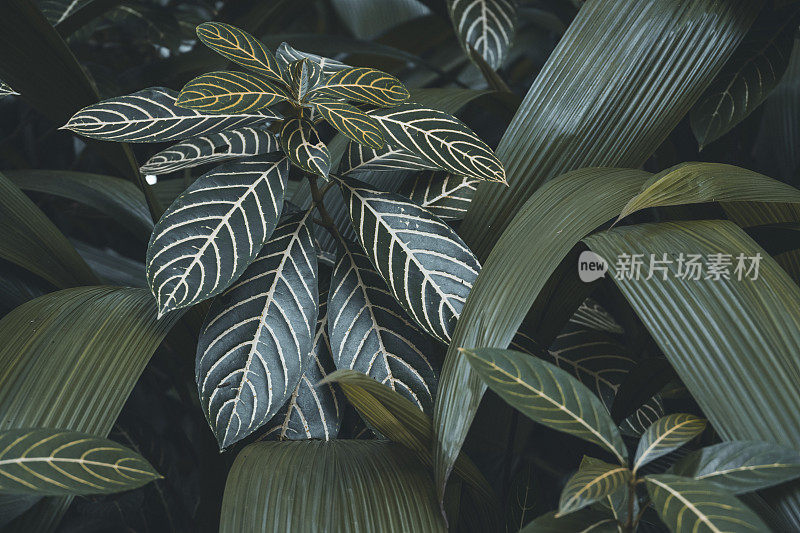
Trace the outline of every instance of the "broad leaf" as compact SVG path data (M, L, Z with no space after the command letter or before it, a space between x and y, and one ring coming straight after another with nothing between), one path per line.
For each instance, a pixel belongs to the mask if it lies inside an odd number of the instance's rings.
M320 140L319 134L311 121L296 118L284 121L280 135L280 143L283 150L291 162L303 170L310 173L326 178L330 170L330 154L325 144Z
M792 449L772 443L757 441L732 441L709 446L693 452L681 459L672 466L670 473L715 483L732 493L739 494L759 490L797 478L800 474L800 455Z
M184 139L199 135L217 132L260 123L278 117L273 113L266 111L261 113L241 114L209 114L176 106L177 93L169 89L155 87L142 90L130 95L105 100L82 109L75 114L63 128L67 129L86 137L119 142L149 143Z
M137 453L110 440L78 432L47 429L14 429L0 431L0 494L28 493L38 495L75 495L111 493L134 489L161 477L147 461Z
M450 114L411 103L388 109L379 109L369 113L376 118L384 130L384 136L388 143L404 149L440 168L454 174L488 181L505 182L506 176L503 165L488 146L481 140L462 122Z
M164 174L200 165L234 158L265 154L279 150L278 140L274 134L262 127L246 127L192 138L174 145L152 156L139 170L144 174Z
M646 485L655 509L673 533L706 531L711 532L765 532L770 530L753 511L749 509L733 495L708 482L664 474L646 477Z
M691 110L691 126L701 148L721 137L745 118L762 103L780 80L787 67L794 42L794 35L798 25L797 6L784 9L766 9L753 25L742 43L725 65L713 83L703 94Z
M486 62L490 67L496 70L502 66L504 59L513 39L516 19L516 6L514 0L448 0L447 4L452 21L463 48L469 53L470 48L474 49Z
M269 79L284 83L279 65L272 53L265 48L263 44L248 33L240 29L230 25L218 22L205 22L196 27L196 31L199 38L205 45L228 59L253 71Z
M437 378L431 358L436 352L435 344L427 335L420 331L393 297L384 281L374 269L368 258L358 249L356 243L344 242L341 247L332 278L328 304L330 314L329 331L333 356L337 368L355 370L366 374L410 399L421 409L429 410L436 392Z
M283 67L288 69L289 64L300 59L306 58L318 64L322 70L323 76L329 76L334 73L341 70L350 69L351 67L345 64L335 60L314 54L298 51L284 41L277 50L276 58Z
M303 58L290 63L287 68L288 74L292 82L292 88L295 100L300 101L304 100L309 92L320 84L323 76L321 66L317 63L309 59Z
M1 81L0 82L0 99L4 96L13 95L17 95L18 93L13 90L10 86L5 83Z
M372 68L360 67L339 70L330 75L321 86L311 92L309 96L313 100L320 97L356 101L383 107L395 106L407 100L410 96L408 91L398 79L384 72Z
M705 420L690 414L677 413L663 417L655 422L642 436L639 442L634 460L634 472L644 465L657 458L667 454L685 444L704 431L706 424Z
M311 359L318 310L317 261L310 225L312 210L287 216L265 244L258 257L247 269L236 283L215 299L209 311L198 342L196 366L196 380L203 409L222 449L244 438L269 421L292 395Z
M445 532L446 527L433 493L428 472L412 453L396 444L372 440L335 440L329 441L260 442L250 445L239 454L228 476L222 506L220 525L220 533L240 533L244 531L318 531Z
M227 163L201 176L175 200L155 226L148 248L146 263L148 284L158 303L160 316L177 308L189 306L220 293L236 280L257 255L275 227L282 207L285 184L288 176L288 161L284 158L276 160L267 156Z
M358 238L376 269L387 283L392 293L414 320L427 332L445 343L449 341L467 295L481 267L472 253L450 227L429 212L397 194L381 192L351 178L345 178L340 184Z
M383 149L375 150L354 142L349 142L338 172L344 175L356 172L373 171L392 171L406 169L414 170L439 169L436 165L407 150L386 145Z
M459 220L464 217L477 187L478 180L453 175L443 172L423 172L407 178L399 188L398 193L409 198L418 205L426 209L443 220Z
M558 511L560 515L565 515L581 509L591 504L599 501L621 490L627 491L631 476L631 472L626 465L615 465L596 460L583 462L578 470L567 482L561 493Z
M597 444L615 456L622 464L626 464L627 452L620 434L600 400L586 387L565 371L529 355L509 350L490 348L463 349L459 352L466 357L472 367L490 388L512 406L536 422Z
M54 26L59 24L80 9L92 2L94 0L42 0L37 3L42 12L50 23Z
M375 119L348 103L330 99L317 98L313 102L314 109L329 123L340 132L357 143L375 149L381 149L385 144L381 129Z
M564 533L568 531L578 533L618 533L619 529L615 518L604 513L589 509L583 510L563 516L558 516L554 511L538 517L521 530L520 533Z
M196 110L210 114L250 114L278 102L289 100L290 96L288 92L280 86L266 81L259 77L242 72L226 71L218 71L202 75L194 79L184 86L180 92L175 103L178 107Z

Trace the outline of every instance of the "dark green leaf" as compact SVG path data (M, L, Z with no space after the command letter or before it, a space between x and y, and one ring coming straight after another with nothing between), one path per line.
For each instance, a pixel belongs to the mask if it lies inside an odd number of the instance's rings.
M633 465L634 472L644 465L682 446L704 431L706 424L706 420L690 414L682 413L675 413L661 418L648 428L639 441Z
M330 170L330 154L326 146L320 139L317 131L312 122L301 118L297 118L284 121L280 135L280 143L283 150L291 162L303 170L310 173L326 178Z
M443 220L459 220L464 217L477 187L478 180L453 175L443 172L423 172L407 178L399 188L398 193L409 198L418 205L426 209Z
M148 247L146 263L148 284L158 303L160 316L174 309L190 306L222 292L241 275L258 254L276 226L282 205L285 185L288 175L288 160L265 156L224 164L198 178L166 211L155 227Z
M251 114L277 102L285 101L291 98L288 92L278 85L271 83L253 75L242 72L226 71L218 71L202 75L194 79L184 86L175 102L176 106L215 115Z
M340 132L357 143L375 149L381 149L385 144L381 129L375 119L348 103L331 99L316 98L313 102L313 107L323 118Z
M339 99L343 99L386 107L398 105L407 100L410 96L408 91L398 79L384 72L370 68L360 67L340 70L330 75L320 87L312 91L309 96L313 100L319 97Z
M279 65L272 53L265 48L262 43L246 32L233 26L218 22L206 22L198 25L196 31L200 40L207 46L228 59L253 71L269 79L284 83Z
M447 4L452 21L463 48L468 52L473 48L487 63L490 67L496 70L501 66L513 39L516 19L516 5L514 0L448 0Z
M276 229L259 254L237 282L215 299L209 311L198 342L196 369L197 384L202 406L221 448L225 448L247 436L270 420L291 396L311 359L317 316L317 260L312 235L311 210L287 216Z
M317 63L320 67L323 75L328 76L338 71L351 68L350 66L332 59L314 54L298 51L285 42L278 47L276 59L281 63L284 68L288 69L290 63L305 58ZM326 40L331 36L325 36Z
M294 97L296 101L301 101L305 99L307 94L321 83L323 74L321 66L317 63L309 59L303 58L290 63L287 68L289 76L292 82L292 89L294 93Z
M568 532L581 533L618 533L617 521L612 516L596 511L588 509L583 510L564 516L557 516L555 512L548 513L537 518L522 529L519 533L564 533Z
M393 147L388 145L381 149L375 150L354 142L349 142L339 170L342 175L358 172L371 171L394 171L400 169L422 170L429 169L439 169L436 165L404 149Z
M560 515L565 515L581 509L610 496L618 491L627 491L632 474L627 466L610 464L597 460L584 461L579 469L567 482L561 493L558 511Z

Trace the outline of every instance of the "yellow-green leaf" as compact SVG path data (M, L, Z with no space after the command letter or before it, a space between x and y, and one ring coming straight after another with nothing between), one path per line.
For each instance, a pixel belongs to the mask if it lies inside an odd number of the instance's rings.
M609 464L598 460L584 461L578 471L570 478L562 491L559 503L559 515L564 515L576 511L611 495L621 489L627 489L627 485L631 477L631 471L625 466Z
M340 132L359 144L376 149L381 149L386 145L380 127L375 119L348 103L331 99L318 98L313 101L313 105L323 118Z
M290 99L290 95L280 86L266 81L256 76L241 72L225 71L219 71L202 75L194 79L184 86L178 96L176 105L183 108L200 110L213 114L227 114L250 113L257 111L277 102Z
M633 468L634 472L645 464L678 448L702 432L706 426L706 420L690 414L682 413L676 413L661 418L648 428L642 436L638 445Z
M207 22L199 25L196 30L199 39L208 47L230 60L270 79L284 83L279 66L273 54L265 48L263 44L250 34L238 28L227 24L216 22Z
M397 78L379 70L364 67L344 69L334 73L328 78L322 86L312 91L310 95L313 100L318 97L339 98L385 107L395 106L406 101L410 96L408 90Z

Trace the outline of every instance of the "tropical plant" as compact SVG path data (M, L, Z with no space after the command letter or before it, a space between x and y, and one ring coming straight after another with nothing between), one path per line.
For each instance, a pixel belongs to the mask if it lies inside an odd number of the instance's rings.
M0 532L211 531L800 531L800 258L797 158L800 2L780 0L334 0L251 2L226 0L6 0L0 29Z

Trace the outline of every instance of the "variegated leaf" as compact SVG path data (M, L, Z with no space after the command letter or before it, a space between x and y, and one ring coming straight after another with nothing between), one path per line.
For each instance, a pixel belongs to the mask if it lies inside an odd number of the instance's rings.
M627 354L625 347L615 339L600 331L586 329L571 322L555 340L549 350L541 350L536 342L527 334L524 322L509 346L516 350L540 357L568 372L579 380L599 397L609 413L613 404L617 391L637 362ZM658 396L652 398L629 417L622 422L620 429L626 434L637 436L642 434L651 424L665 414L661 400Z
M639 442L634 461L633 471L635 472L645 464L680 447L701 433L706 428L706 420L690 414L682 413L677 413L660 418L644 433Z
M434 341L417 328L390 293L384 281L374 269L368 258L358 249L355 243L345 242L340 248L332 279L329 300L330 321L329 326L332 352L336 366L341 369L352 369L366 374L410 399L422 409L429 410L435 396L437 378L430 358L437 350Z
M164 174L191 167L234 158L266 154L280 150L277 138L274 134L262 127L245 127L238 129L214 133L185 140L162 151L151 157L139 170L144 174Z
M423 330L445 343L449 341L467 296L481 267L474 255L452 228L424 209L397 194L379 191L362 182L345 177L340 183L355 231L370 260L386 282L394 296Z
M224 164L200 177L167 209L155 227L147 250L146 271L148 283L157 301L160 316L169 311L188 306L220 293L236 280L255 258L275 228L282 206L285 186L289 169L287 159L270 156L263 156Z
M307 172L327 178L330 170L330 154L326 145L320 139L317 131L312 122L305 119L297 118L285 121L281 129L280 138L281 147L292 163Z
M255 112L277 102L289 100L291 96L286 90L276 84L264 80L256 76L242 72L228 71L218 71L202 75L194 79L184 86L179 94L176 102L177 106L189 109L193 109L211 114L243 114Z
M340 174L345 175L357 172L370 171L392 171L408 169L416 170L439 169L435 165L406 150L387 145L377 151L355 142L350 142L342 159L339 170Z
M354 106L344 102L331 99L324 99L320 98L313 101L313 107L325 120L340 132L357 143L376 149L382 148L385 144L380 127L374 119Z
M665 474L645 477L646 485L653 505L661 518L673 533L721 532L732 533L747 533L771 531L756 514L730 493L709 482Z
M715 483L732 493L738 494L761 490L800 477L800 456L795 450L769 442L753 441L734 441L708 446L690 453L675 463L669 472L678 475Z
M94 0L41 0L37 2L42 12L50 23L55 26L61 23L73 14L93 1Z
M290 63L288 67L288 73L292 83L292 88L295 100L300 101L305 99L307 94L321 83L323 75L320 65L309 59L303 58Z
M207 46L228 59L257 73L267 78L278 82L285 83L278 63L272 53L265 48L263 44L250 34L240 29L230 25L218 22L206 22L198 25L196 31L200 40Z
M32 429L15 429L0 431L0 494L71 495L81 495L119 492L134 489L161 477L147 461L137 453L112 441L78 432L36 428Z
M450 16L462 46L470 54L470 47L477 52L492 69L496 70L501 67L513 39L517 15L515 0L447 0Z
M601 500L621 490L627 490L631 476L631 472L626 465L612 465L596 459L582 462L580 468L567 482L561 493L559 504L559 514L564 515L576 511Z
M11 95L17 95L20 93L18 93L12 89L9 85L1 81L0 82L0 99L4 96Z
M398 193L409 198L418 205L426 209L443 220L460 220L465 216L477 187L478 180L452 175L445 172L438 172L428 171L408 177L399 188Z
M512 406L536 422L597 444L614 455L621 464L626 464L627 450L619 432L602 403L588 388L564 370L530 355L510 350L491 348L460 348L460 353L464 354L472 367L490 388Z
M338 71L353 68L341 62L325 57L314 54L298 51L284 41L277 50L276 58L283 68L288 69L289 64L303 58L309 59L318 64L321 68L324 76L328 76Z
M175 104L177 93L169 89L158 87L141 90L129 95L108 99L82 109L75 114L62 129L67 129L86 137L119 142L150 143L185 139L199 135L212 133L260 123L280 117L269 110L247 114L210 114L179 107Z
M488 181L505 182L505 171L503 166L489 147L472 132L466 125L456 118L444 112L423 107L418 104L409 103L388 109L378 109L369 113L375 117L384 129L384 137L388 143L404 149L453 174Z
M311 357L318 309L317 263L312 234L310 210L285 217L259 255L236 283L215 299L209 311L198 342L196 366L196 378L200 400L208 420L221 448L225 448L249 435L270 420L288 400L297 386Z
M343 397L337 385L333 383L319 384L335 367L332 357L328 328L327 302L328 298L328 281L323 281L321 273L324 264L319 263L320 271L319 310L312 352L302 377L287 403L273 419L274 425L266 431L262 439L298 440L311 439L330 440L336 438L340 427L343 410ZM326 269L330 279L330 268Z
M379 70L363 67L339 70L330 75L322 86L312 91L310 96L312 100L318 97L339 99L343 99L371 104L383 107L394 106L406 101L410 95L407 89L397 78Z

